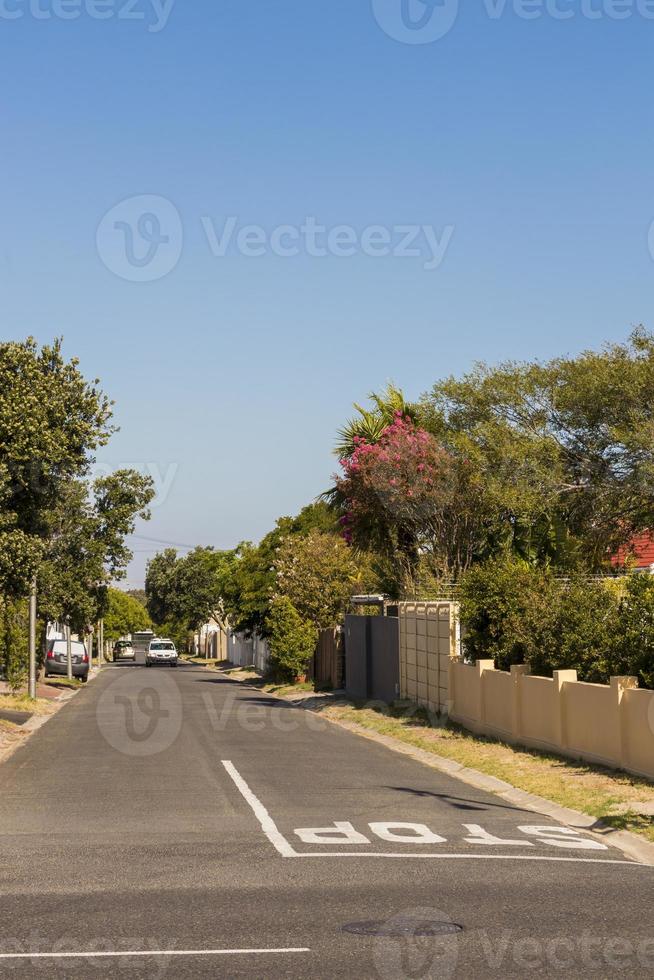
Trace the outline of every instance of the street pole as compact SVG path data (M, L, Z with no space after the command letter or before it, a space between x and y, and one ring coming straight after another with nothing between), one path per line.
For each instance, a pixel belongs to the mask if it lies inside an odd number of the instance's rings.
M73 677L72 666L72 655L71 632L70 625L68 622L65 627L67 663L67 676L70 681Z
M104 661L104 655L105 651L104 646L104 621L102 618L100 621L101 652L101 661L98 666L100 666Z
M33 577L29 603L29 677L28 694L30 698L36 698L36 627L37 605L37 587L36 576Z

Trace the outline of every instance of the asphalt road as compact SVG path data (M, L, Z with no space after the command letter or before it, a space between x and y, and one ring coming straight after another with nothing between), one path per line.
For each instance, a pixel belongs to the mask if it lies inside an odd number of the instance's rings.
M530 811L524 811L298 709L194 666L151 670L127 664L108 667L0 767L0 977L363 977L382 978L652 976L654 972L654 870L628 861L622 853Z

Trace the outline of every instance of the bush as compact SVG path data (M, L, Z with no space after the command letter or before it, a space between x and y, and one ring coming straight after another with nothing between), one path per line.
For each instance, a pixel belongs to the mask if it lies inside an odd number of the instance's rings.
M19 690L27 680L29 660L28 634L29 628L29 618L27 602L5 599L0 600L0 661L5 679L13 691Z
M556 586L550 575L522 561L510 558L498 558L475 566L464 575L461 582L461 620L465 628L464 643L466 654L472 660L493 659L499 669L509 670L511 665L531 662L539 651L541 656L550 648L551 639L548 635L548 624L551 617L551 607L556 598Z
M557 669L576 669L580 680L593 683L607 683L616 670L616 639L620 629L618 594L602 582L575 580L569 583L560 583L554 594L546 620L542 625L541 643L530 651L528 659L533 674L549 676Z
M558 583L548 572L506 557L474 566L461 580L461 618L465 628L464 641L466 654L473 660L493 659L499 669L508 670L513 663L528 663L534 675L549 676L557 669L576 669L579 680L594 683L608 683L612 675L636 675L641 686L654 688L654 575L633 575L620 581L589 581L579 579Z
M629 577L620 603L618 628L615 646L614 673L638 676L640 685L654 689L654 575L638 574Z
M270 636L270 669L276 680L293 683L299 675L305 673L316 646L317 638L317 631L311 623L304 621L288 598L283 595L272 600L268 621Z

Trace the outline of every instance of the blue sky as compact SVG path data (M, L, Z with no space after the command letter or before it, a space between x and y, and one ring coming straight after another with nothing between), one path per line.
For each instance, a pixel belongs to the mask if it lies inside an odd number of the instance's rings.
M2 0L0 4L1 158L0 294L2 337L65 337L66 352L79 356L85 373L101 377L122 429L101 457L102 464L148 466L171 484L141 534L166 541L233 546L240 538L258 539L280 514L295 512L327 486L335 464L330 447L352 403L392 378L412 397L477 360L545 357L623 338L640 321L653 328L654 264L647 242L654 211L651 81L654 4L606 0L559 0L523 8L515 1L444 2L432 15L455 20L432 42L400 19L402 0L176 0L165 23L151 0L41 0ZM310 255L300 229L310 217L328 230L344 225L353 255ZM416 238L419 256L398 256L399 226L427 227L444 247L435 268L422 231ZM129 581L138 584L155 543L138 539ZM235 237L247 225L259 226L265 239L256 258ZM219 239L228 217L236 230L224 254L213 254L208 229ZM286 225L284 244L299 241L296 256L277 255L269 237ZM409 16L439 27L421 0L406 0ZM391 254L375 255L362 242L380 230ZM127 234L140 264L126 261Z

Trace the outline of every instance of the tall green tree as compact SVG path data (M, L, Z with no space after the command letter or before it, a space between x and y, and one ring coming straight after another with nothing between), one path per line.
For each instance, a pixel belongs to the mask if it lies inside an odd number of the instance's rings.
M337 516L325 501L320 501L307 506L295 517L283 517L278 520L274 529L266 535L257 546L245 541L237 548L236 560L226 571L221 580L221 592L225 610L232 628L246 632L257 632L267 636L268 628L267 621L276 584L275 559L282 542L290 537L306 535L315 530L333 534L339 527Z
M113 641L131 633L151 628L151 620L143 604L128 593L115 588L109 588L107 594L106 612L104 618L104 633L107 640Z
M90 489L85 481L68 482L65 495L51 514L49 537L44 546L44 560L38 572L39 609L45 618L55 620L68 620L76 631L83 631L105 615L107 607L107 591L109 583L123 577L132 555L124 539L133 532L137 518L148 519L148 506L155 493L151 479L131 470L121 470L96 480Z
M352 594L372 591L378 584L369 560L356 554L339 535L318 530L313 530L304 535L291 535L283 540L277 551L273 565L275 576L274 592L276 596L286 596L303 619L310 622L318 629L329 628L338 625L347 611Z
M23 341L0 343L0 555L0 594L22 596L28 592L29 584L43 557L45 543L50 539L52 516L60 506L71 481L84 477L88 473L95 449L106 443L112 431L110 402L98 387L98 380L88 383L81 373L76 359L65 361L59 340L40 349L33 338Z
M654 336L638 328L625 343L541 363L505 363L495 367L481 365L461 379L450 378L436 385L422 405L421 422L438 440L478 469L493 516L488 529L488 553L507 548L531 561L563 566L583 565L600 571L618 546L630 540L635 533L654 526Z

